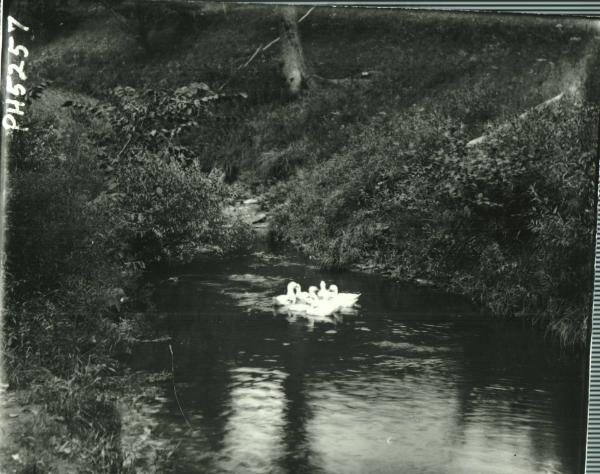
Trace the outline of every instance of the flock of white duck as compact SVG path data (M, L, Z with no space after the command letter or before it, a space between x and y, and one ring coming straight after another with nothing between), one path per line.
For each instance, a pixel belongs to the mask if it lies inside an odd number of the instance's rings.
M350 310L355 307L361 294L359 293L339 293L338 288L335 284L330 285L328 289L324 281L320 281L320 288L314 286L310 286L307 291L302 291L301 285L293 281L287 284L287 294L273 297L273 303L283 309L287 310L292 313L298 313L305 314L309 316L324 317L333 315L334 313L346 310Z

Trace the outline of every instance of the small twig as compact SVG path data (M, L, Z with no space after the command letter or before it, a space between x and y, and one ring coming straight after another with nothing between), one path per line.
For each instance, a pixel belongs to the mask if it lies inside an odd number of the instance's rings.
M258 46L258 47L245 63L237 67L235 71L231 75L222 85L217 88L217 92L222 91L224 87L228 85L238 72L247 67L256 57L259 53L263 53L267 50L282 39L279 35L278 37L274 39L263 47L262 45ZM313 5L296 23L300 23L316 8Z
M518 117L519 121L528 118L533 111L541 110L561 100L565 96L565 92L561 92L561 93L547 100L542 103L535 106L520 114ZM472 147L480 144L484 142L492 137L500 131L506 130L510 125L510 123L504 123L499 126L494 130L489 133L480 136L469 141L466 145L468 147Z
M121 158L120 157L127 147L131 141L133 137L133 135L130 135L128 139L121 150L118 152L117 157L117 158Z
M297 23L301 23L315 8L315 6L313 6L299 19Z
M262 46L259 46L251 57L240 67L237 69L241 69L248 66L250 63L262 49Z
M192 429L192 426L185 414L183 410L177 393L175 381L174 358L173 352L171 343L169 345L169 349L171 356L172 375L173 391L174 395L180 411L189 429Z
M280 41L281 38L279 37L277 37L269 43L263 48L262 47L262 52L266 51L268 49L273 45Z
M171 450L169 452L166 456L167 461L177 450L182 443L183 442L183 438L181 438L175 447Z

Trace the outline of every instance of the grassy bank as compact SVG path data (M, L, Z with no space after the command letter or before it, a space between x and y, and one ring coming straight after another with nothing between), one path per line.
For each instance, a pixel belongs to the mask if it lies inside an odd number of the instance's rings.
M280 79L278 49L274 47L259 55L243 71L231 77L237 66L245 62L260 44L267 44L278 35L276 13L260 7L229 7L224 11L191 14L178 28L158 26L150 32L151 51L145 51L133 36L124 32L118 20L107 13L95 13L81 19L78 28L40 46L34 54L32 81L53 80L53 86L105 99L116 86L172 91L200 80L215 90L229 80L225 93L246 92L247 100L219 104L214 117L176 140L193 151L196 159L207 168L217 165L234 178L240 176L252 184L269 183L290 177L296 168L313 166L341 150L372 118L419 104L432 104L463 122L472 137L561 92L584 54L590 34L573 24L530 17L515 25L511 17L369 10L358 15L351 9L318 8L302 23L301 32L305 53L315 72L324 77L353 79L344 87L323 87L296 101L290 100ZM368 79L360 79L362 72L370 72ZM66 74L64 70L76 70L78 74Z
M467 295L491 309L495 314L541 322L567 345L585 345L592 291L594 206L597 109L566 102L555 109L537 112L527 121L515 121L480 147L466 147L469 137L453 119L425 110L410 110L397 116L393 122L378 120L365 129L347 149L309 171L301 173L281 191L287 198L276 210L276 229L286 239L291 239L324 266L343 269L357 263L383 267L400 280L429 279L454 292Z

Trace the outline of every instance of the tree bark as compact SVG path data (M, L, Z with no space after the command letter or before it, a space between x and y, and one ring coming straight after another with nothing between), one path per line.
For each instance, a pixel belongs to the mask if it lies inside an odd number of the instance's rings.
M298 29L296 7L292 5L280 6L281 16L280 29L281 31L282 73L287 85L288 90L291 95L298 95L303 89L311 86L312 82L311 75L303 54L302 46Z

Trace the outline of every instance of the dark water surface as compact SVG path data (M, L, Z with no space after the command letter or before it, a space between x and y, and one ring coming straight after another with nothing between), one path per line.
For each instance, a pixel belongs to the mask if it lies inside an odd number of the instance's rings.
M170 388L170 399L156 416L162 435L183 440L172 457L177 473L571 473L582 472L584 416L582 363L562 356L539 336L520 326L497 323L460 299L429 289L405 288L379 277L357 273L325 274L299 260L284 260L265 253L229 262L209 261L182 269L178 281L161 285L158 296L159 309L166 314L162 323L172 337L178 394L192 429L188 429ZM335 324L315 323L272 313L271 296L284 293L289 278L306 286L324 279L339 286L341 291L362 292L360 314L345 316ZM132 359L137 369L170 370L171 361L167 345L142 346Z

